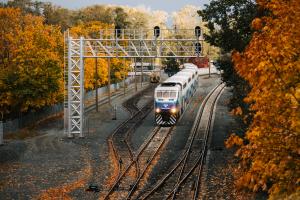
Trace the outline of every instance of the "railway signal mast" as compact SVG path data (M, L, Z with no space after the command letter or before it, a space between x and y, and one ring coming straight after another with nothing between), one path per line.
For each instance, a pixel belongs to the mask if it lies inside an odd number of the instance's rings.
M67 87L67 97L65 100L65 104L67 107L67 117L65 117L65 133L70 137L77 135L80 137L84 137L84 67L84 59L89 58L104 58L108 59L108 70L110 75L110 59L115 58L134 59L138 58L143 59L148 58L152 59L159 58L182 58L201 57L202 55L201 34L202 34L201 29L198 25L195 29L161 29L157 25L152 29L120 29L120 28L100 30L99 38L86 38L82 37L78 38L73 38L68 35L67 40L67 45L68 53L67 57L68 69L68 76L66 85ZM109 93L109 103L110 101L110 90Z

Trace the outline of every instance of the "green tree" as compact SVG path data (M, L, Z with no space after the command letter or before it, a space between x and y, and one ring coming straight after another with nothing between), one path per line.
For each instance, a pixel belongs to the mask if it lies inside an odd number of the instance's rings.
M167 58L162 62L163 64L164 66L165 64L165 72L169 74L169 76L174 74L178 72L179 70L179 64L176 59L177 58ZM169 51L168 56L172 56L174 54L170 52Z
M72 26L72 16L73 12L67 9L59 7L60 6L54 6L53 4L49 3L44 3L43 8L43 15L45 19L45 23L48 24L56 25L60 26L62 31L64 31Z
M116 9L115 7L114 14L115 15L114 20L115 26L117 26L121 28L121 29L125 29L129 27L130 26L130 22L128 20L128 15L124 10L123 8L119 7L117 7Z
M241 51L245 49L251 38L253 33L251 26L251 21L259 14L256 3L251 0L212 0L209 5L205 5L205 9L198 11L203 20L207 22L206 26L209 30L209 34L205 34L205 40L209 42L210 44L221 48L223 56L218 60L220 67L224 72L222 76L223 81L229 86L234 88L232 90L233 94L230 107L231 109L239 107L241 108L243 113L249 113L249 105L244 102L243 100L248 93L250 88L248 82L240 76L237 73L231 60L231 52L234 50ZM251 117L246 118L240 118L242 122L250 123Z

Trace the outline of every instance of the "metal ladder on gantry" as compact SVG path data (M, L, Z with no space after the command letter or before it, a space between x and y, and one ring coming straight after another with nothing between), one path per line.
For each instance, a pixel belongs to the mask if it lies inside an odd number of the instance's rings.
M66 92L65 99L65 133L69 137L74 137L75 135L79 135L79 137L84 137L84 82L84 60L87 58L104 58L108 59L108 72L110 69L109 62L111 58L122 58L126 59L147 58L185 58L202 57L203 38L201 30L199 26L195 27L195 29L161 29L157 26L152 29L111 29L99 30L99 38L86 38L82 37L78 38L73 38L68 34L66 37L66 42L67 56L65 70L66 75L65 82L65 88ZM110 91L108 91L109 95L110 98Z

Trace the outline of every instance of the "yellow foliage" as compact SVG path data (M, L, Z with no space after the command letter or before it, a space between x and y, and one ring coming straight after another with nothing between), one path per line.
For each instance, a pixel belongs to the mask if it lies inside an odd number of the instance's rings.
M103 29L111 29L115 28L111 25L105 24L99 21L93 21L81 24L80 24L71 28L70 31L70 35L75 38L82 37L80 36L87 38L99 38L100 36L100 30Z
M24 112L31 108L40 108L44 106L54 104L62 100L62 92L63 88L62 75L63 47L63 38L61 33L59 27L44 25L42 17L30 15L22 15L21 10L10 8L0 8L0 25L1 29L0 48L0 67L1 71L0 88L0 113L12 113Z
M250 43L243 53L234 52L232 57L235 64L235 68L240 75L248 81L251 86L251 91L246 98L245 101L252 103L251 110L255 111L252 124L247 132L247 139L249 143L240 149L240 154L245 163L253 163L247 169L245 173L238 182L244 186L255 191L259 189L268 189L271 198L282 193L290 194L299 189L299 183L296 183L300 176L300 156L299 152L300 136L300 112L299 105L300 97L299 93L300 89L300 0L279 1L271 0L257 0L260 8L269 10L271 14L269 16L255 19L252 23L252 27L258 31L254 34ZM271 183L269 188L266 188L266 181ZM254 183L248 181L250 175Z
M84 63L85 71L85 89L90 90L95 89L95 83L97 78L98 82L97 84L99 87L108 84L108 59L102 58L97 58L98 72L98 76L96 73L96 58L87 58ZM99 30L108 28L109 29L114 28L110 25L104 24L100 22L96 21L92 21L84 24L80 24L70 29L70 36L77 38L82 36L86 38L99 38L100 34ZM129 63L130 62L115 58L110 59L111 75L110 73L111 79L111 83L119 82L125 77L127 76L129 69Z
M234 115L242 115L243 113L241 107L238 107L234 109L230 112Z
M243 145L243 139L238 136L235 134L231 134L229 138L226 140L225 144L226 148L230 148L234 146L235 145L239 146Z

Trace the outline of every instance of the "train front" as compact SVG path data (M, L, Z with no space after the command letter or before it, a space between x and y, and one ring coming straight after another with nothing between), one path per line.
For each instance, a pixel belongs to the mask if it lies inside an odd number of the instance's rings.
M175 125L180 115L179 91L179 88L175 86L176 87L157 87L155 91L155 121L157 125L168 126L170 126Z

